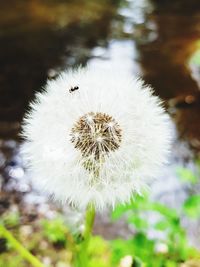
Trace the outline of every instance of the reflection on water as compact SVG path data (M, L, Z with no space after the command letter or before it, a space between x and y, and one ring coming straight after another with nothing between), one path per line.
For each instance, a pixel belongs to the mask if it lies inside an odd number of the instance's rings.
M195 51L200 32L200 17L197 11L198 1L188 4L188 1L175 1L171 4L167 1L154 0L150 2L146 0L138 1L102 1L66 1L35 1L21 2L12 0L12 7L6 2L1 3L0 18L0 46L1 50L0 57L1 72L0 77L0 88L1 92L0 105L0 136L4 138L16 138L20 126L20 122L29 101L33 96L34 92L40 89L47 77L54 77L62 68L81 64L85 65L92 58L92 64L100 62L103 68L114 63L110 58L115 53L119 61L114 62L116 67L123 71L128 69L134 74L140 73L146 82L152 84L157 94L166 100L166 104L177 123L180 135L188 140L193 147L200 148L200 130L199 123L200 96L198 83L194 79L187 64L189 59ZM122 37L125 41L120 41Z
M0 65L1 69L0 78L0 88L1 92L0 105L0 120L1 126L0 135L6 137L16 134L19 126L16 122L20 121L28 102L33 96L33 92L39 89L44 83L48 76L54 76L57 72L65 66L72 66L76 64L85 64L90 57L90 50L95 46L105 44L108 34L111 21L116 9L115 4L110 5L112 1L105 1L105 5L99 3L99 1L68 1L68 3L61 1L13 1L11 5L10 1L2 1L0 12L0 46L1 50L0 57ZM13 122L10 125L6 122Z
M195 50L197 41L200 35L200 6L199 9L199 15L195 14L198 10L194 9L194 14L184 15L185 8L179 10L178 8L174 11L175 5L167 5L165 14L164 9L158 5L156 11L145 15L148 23L143 25L142 34L142 38L136 39L137 46L139 51L139 62L141 66L142 76L146 82L152 84L157 94L168 101L169 110L175 119L179 131L179 135L185 139L188 140L191 146L198 150L200 149L200 126L199 122L200 102L200 93L197 81L192 77L188 62ZM148 28L148 24L153 25L153 29ZM149 36L153 34L153 40L149 40Z
M20 123L29 101L33 98L34 92L39 90L45 83L47 77L54 78L60 70L66 67L71 67L81 64L88 64L96 68L117 68L122 76L123 71L141 75L145 81L153 86L156 94L160 95L165 101L166 106L177 125L178 135L185 142L176 142L173 153L175 161L183 159L191 164L190 160L193 156L187 147L188 143L198 154L200 150L200 101L199 84L192 74L188 62L190 58L197 49L196 45L200 35L200 5L198 0L187 1L183 0L168 1L154 0L105 0L101 1L79 0L72 1L54 0L38 0L22 1L13 0L1 2L0 17L0 90L1 94L0 101L0 179L3 190L0 194L0 213L13 202L23 206L23 201L35 202L38 206L38 201L44 204L45 200L32 192L18 155ZM185 198L185 192L174 179L175 164L172 164L164 174L168 180L168 186L162 190L162 183L155 185L154 190L162 196L170 196L169 191L174 191L171 201L174 205Z

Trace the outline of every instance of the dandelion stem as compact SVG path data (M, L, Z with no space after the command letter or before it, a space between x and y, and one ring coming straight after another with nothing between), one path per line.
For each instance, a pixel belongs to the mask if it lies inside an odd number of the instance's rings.
M88 247L89 243L92 233L93 226L95 217L95 209L93 205L89 205L86 211L85 220L85 227L84 231L82 235L83 240L79 246L77 258L76 265L76 267L87 267L88 265Z
M12 246L14 248L19 252L21 256L25 259L34 267L46 267L33 255L24 247L23 247L19 241L17 241L10 231L8 231L1 223L0 225L0 236L2 236L6 238L10 243Z
M92 234L92 230L94 222L95 216L95 209L93 205L89 205L86 212L85 221L85 229L83 233L83 237L85 241L87 241L88 244L90 238Z

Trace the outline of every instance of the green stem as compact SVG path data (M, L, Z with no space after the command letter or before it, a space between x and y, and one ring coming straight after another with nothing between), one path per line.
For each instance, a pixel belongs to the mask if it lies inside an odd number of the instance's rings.
M19 241L17 241L13 235L1 224L0 225L0 235L3 236L9 241L13 248L14 248L19 252L21 256L29 262L30 262L33 267L45 267L38 259L29 252L26 248L21 245Z
M84 231L82 235L83 240L82 241L78 248L77 255L76 263L75 266L78 267L87 267L88 265L88 247L89 243L92 233L93 226L95 217L95 209L93 205L89 205L86 211L85 220L85 227Z
M83 233L83 237L85 241L87 241L88 244L90 238L92 234L92 232L95 216L95 209L93 205L89 205L86 211L85 222L85 228Z

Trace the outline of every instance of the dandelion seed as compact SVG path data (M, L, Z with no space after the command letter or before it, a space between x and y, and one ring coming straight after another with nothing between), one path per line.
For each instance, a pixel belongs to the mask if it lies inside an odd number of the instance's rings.
M166 160L169 149L171 132L169 118L165 113L158 98L152 95L151 89L140 80L136 80L131 77L117 74L110 71L97 71L90 69L79 69L72 71L64 72L55 80L49 81L43 93L37 94L35 102L31 104L32 109L24 120L23 133L26 140L22 150L29 163L29 169L32 173L33 181L40 188L52 195L59 201L72 203L78 207L85 208L89 203L93 203L97 209L115 205L118 202L124 202L129 200L133 193L138 193L150 183ZM71 92L71 88L75 88L78 84L78 90Z

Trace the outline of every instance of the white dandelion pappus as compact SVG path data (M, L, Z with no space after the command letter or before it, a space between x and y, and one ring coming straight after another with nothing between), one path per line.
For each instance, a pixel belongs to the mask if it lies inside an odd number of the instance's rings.
M115 206L116 203L128 201L134 192L138 193L157 175L160 168L165 162L169 149L171 131L169 119L165 113L158 98L152 95L151 89L143 84L142 80L137 80L127 75L100 70L78 68L77 70L64 72L55 80L48 81L44 91L36 95L36 100L31 105L31 109L24 120L23 133L26 140L22 150L23 154L27 158L34 182L38 187L64 203L69 202L80 208L85 208L88 203L93 203L98 210L107 206Z

